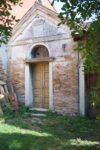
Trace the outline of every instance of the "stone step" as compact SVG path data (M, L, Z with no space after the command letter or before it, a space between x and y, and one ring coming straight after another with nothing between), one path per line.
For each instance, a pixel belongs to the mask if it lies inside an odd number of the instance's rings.
M42 114L38 113L39 114L34 113L30 115L33 117L46 117L46 114Z
M32 111L43 112L47 112L48 110L49 109L39 108L31 108L28 110Z

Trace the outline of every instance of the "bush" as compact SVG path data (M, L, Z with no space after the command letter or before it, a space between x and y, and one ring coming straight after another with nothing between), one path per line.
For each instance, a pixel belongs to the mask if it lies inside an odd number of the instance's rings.
M100 80L93 89L92 87L91 93L90 91L91 99L91 103L92 107L96 109L100 109Z

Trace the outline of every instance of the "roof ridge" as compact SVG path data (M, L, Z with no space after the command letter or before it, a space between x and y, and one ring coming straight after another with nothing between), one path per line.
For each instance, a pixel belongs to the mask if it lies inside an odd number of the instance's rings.
M14 33L15 30L15 31L17 26L19 26L21 23L24 23L25 20L25 21L28 15L31 12L32 9L34 13L36 10L39 10L39 8L37 8L37 6L43 7L44 9L41 10L44 11L45 8L46 10L50 11L51 13L53 13L53 14L55 13L55 16L58 13L52 10L43 5L42 5L40 3L36 2L32 5L32 7L25 13L25 15L21 18L20 21L13 27L12 33ZM31 15L30 15L31 16ZM25 17L26 17L26 18ZM24 18L25 18L25 19Z

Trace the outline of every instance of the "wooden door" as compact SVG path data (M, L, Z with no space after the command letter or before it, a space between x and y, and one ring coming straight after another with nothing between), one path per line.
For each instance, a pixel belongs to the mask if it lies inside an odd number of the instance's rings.
M49 106L49 64L47 63L36 63L38 64L34 64L33 69L33 103L34 107L41 108L48 108Z

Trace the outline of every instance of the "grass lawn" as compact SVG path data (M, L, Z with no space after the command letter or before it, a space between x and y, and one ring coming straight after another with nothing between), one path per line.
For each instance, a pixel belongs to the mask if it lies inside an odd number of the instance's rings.
M63 116L55 115L57 114L48 113L47 117L43 118L35 118L24 115L15 115L9 114L8 116L7 112L3 117L0 117L0 150L99 150L100 148L100 128L99 124L95 120L91 120L78 117L71 117Z

